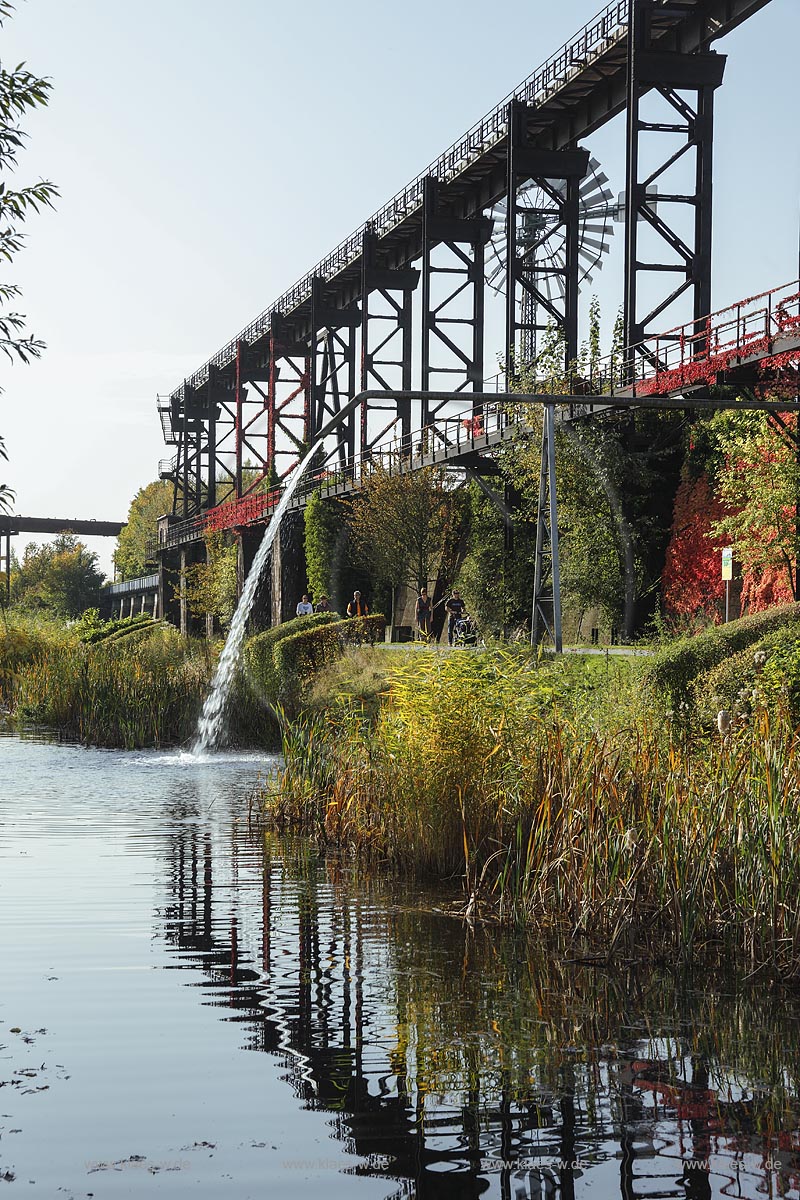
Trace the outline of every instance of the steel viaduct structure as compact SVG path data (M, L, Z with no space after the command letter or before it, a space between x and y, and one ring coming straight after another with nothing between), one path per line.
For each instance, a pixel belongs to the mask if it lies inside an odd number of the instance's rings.
M159 472L173 482L173 511L161 520L156 545L163 613L167 578L204 551L202 538L208 528L237 530L245 569L284 480L323 428L329 428L317 471L299 493L300 506L312 486L340 493L358 489L361 472L379 455L405 469L440 461L479 470L481 456L525 425L518 401L505 403L530 339L554 329L563 340L566 386L560 396L529 396L544 409L534 613L555 633L559 604L553 444L555 425L629 405L689 407L714 403L711 384L781 382L787 401L773 408L775 421L795 404L800 316L796 281L711 316L712 179L715 93L723 82L726 58L712 44L765 7L771 0L614 0L511 94L168 396L157 399L164 439L176 451ZM579 245L582 236L580 198L590 155L579 142L623 111L626 115L624 350L617 361L601 364L589 378L567 379L565 366L578 358ZM485 354L486 302L485 252L494 227L486 210L505 198L505 376L488 395ZM545 226L563 231L563 260L555 265L541 254L542 240L520 237L517 204L520 186L533 181L539 189ZM288 617L287 587L304 589L302 576L291 579L291 561L300 551L280 539L273 566L272 620Z

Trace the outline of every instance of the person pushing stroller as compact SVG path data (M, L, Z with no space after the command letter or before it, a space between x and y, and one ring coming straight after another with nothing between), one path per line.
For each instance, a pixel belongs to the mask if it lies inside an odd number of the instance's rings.
M445 602L445 610L448 615L448 643L450 646L454 645L456 634L457 624L463 617L466 611L466 605L458 589L454 589L451 596Z

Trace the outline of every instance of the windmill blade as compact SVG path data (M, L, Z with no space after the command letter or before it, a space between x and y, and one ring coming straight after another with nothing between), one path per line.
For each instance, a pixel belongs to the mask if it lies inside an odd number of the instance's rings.
M499 291L501 289L495 285L495 280L499 278L505 279L505 264L500 261L491 273L486 276L486 281L489 286Z
M598 223L594 221L588 221L582 224L582 228L585 233L601 233L606 238L614 237L614 229L612 224L608 223Z
M604 185L609 182L608 177L602 172L594 177L585 177L579 189L579 195L583 198L590 195L596 191L602 191Z
M597 240L592 238L583 238L579 248L579 254L589 257L591 251L598 251L600 254L609 252L609 246L601 240ZM590 249L584 249L585 247Z

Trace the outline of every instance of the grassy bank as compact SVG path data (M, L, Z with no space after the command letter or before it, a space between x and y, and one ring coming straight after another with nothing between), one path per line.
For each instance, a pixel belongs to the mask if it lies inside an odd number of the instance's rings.
M491 651L484 654L385 656L387 685L376 715L370 718L343 688L324 716L310 715L284 729L285 772L264 803L269 820L350 845L404 870L460 880L470 912L586 935L607 953L642 945L690 958L721 946L755 966L769 962L791 977L800 971L799 850L800 757L786 689L776 688L769 704L753 688L749 706L724 739L699 710L679 716L669 710L670 692L658 683L661 660L624 664L605 677L599 660L538 664L526 654ZM705 671L716 669L716 654L705 654Z
M223 643L181 637L174 628L144 615L103 622L92 609L72 625L14 614L0 625L0 703L13 722L49 727L69 738L90 744L128 749L182 744L192 739ZM279 742L278 710L299 711L321 670L337 664L346 645L370 644L383 637L384 622L381 616L344 621L331 612L292 620L249 639L227 711L227 737L231 745L276 748Z

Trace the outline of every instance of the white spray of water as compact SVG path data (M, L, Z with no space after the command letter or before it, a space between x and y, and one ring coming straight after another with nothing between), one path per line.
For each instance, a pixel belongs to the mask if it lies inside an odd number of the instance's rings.
M226 709L240 656L249 616L270 549L279 531L281 520L290 503L295 490L314 453L313 448L295 470L267 527L246 579L214 677L199 720L196 737L192 747L192 754L198 756L213 753L220 744L224 733Z

